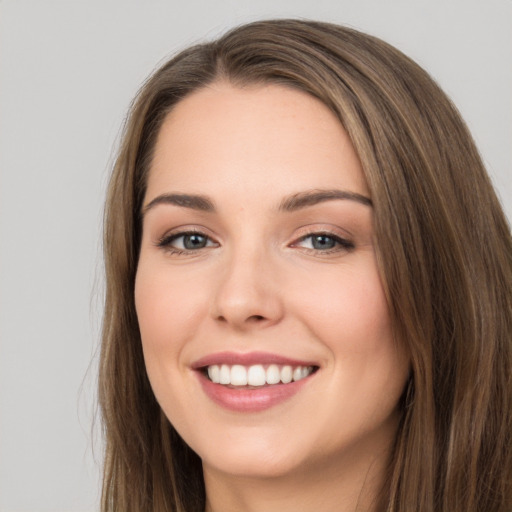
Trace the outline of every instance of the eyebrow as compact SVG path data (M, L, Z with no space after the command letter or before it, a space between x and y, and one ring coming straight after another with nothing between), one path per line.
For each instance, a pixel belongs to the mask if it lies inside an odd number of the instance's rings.
M163 194L156 197L152 200L143 208L142 213L143 216L150 210L156 206L162 204L168 204L185 208L208 212L216 211L213 202L208 197L200 195L176 193L172 193L170 194Z
M320 189L305 191L294 194L282 200L279 206L278 211L292 212L324 202L334 200L349 200L357 202L366 206L372 206L371 199L358 193L335 189L322 190ZM168 193L159 195L150 201L147 205L143 207L142 216L159 204L167 204L190 209L207 212L215 212L215 207L213 201L206 196L201 195L177 193Z
M316 189L295 194L283 200L279 207L279 211L291 212L311 206L327 201L336 200L349 200L357 202L366 206L372 207L372 203L371 199L358 193L336 189L322 190Z

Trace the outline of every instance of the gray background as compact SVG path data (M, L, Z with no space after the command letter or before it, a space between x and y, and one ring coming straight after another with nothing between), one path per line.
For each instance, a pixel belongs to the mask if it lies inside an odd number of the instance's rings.
M92 425L94 416L95 354L101 320L102 281L99 242L104 189L120 126L131 99L145 77L170 54L205 37L210 38L241 22L266 17L306 17L347 24L384 38L418 61L436 78L460 108L473 133L510 218L512 213L511 143L512 139L512 0L288 0L198 0L176 1L138 0L52 1L0 0L0 505L0 512L73 512L97 510L102 440Z

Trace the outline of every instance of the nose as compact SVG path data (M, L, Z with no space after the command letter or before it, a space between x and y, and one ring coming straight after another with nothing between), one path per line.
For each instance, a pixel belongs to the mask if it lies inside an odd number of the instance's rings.
M284 307L279 285L278 269L272 264L271 257L263 251L255 250L250 250L243 253L234 254L223 262L223 267L218 273L217 288L212 307L213 318L218 322L228 325L237 330L244 331L263 328L277 324L283 317Z

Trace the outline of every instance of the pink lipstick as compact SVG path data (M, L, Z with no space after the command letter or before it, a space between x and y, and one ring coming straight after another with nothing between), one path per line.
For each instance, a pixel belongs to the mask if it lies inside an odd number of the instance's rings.
M243 354L228 352L223 352L207 356L195 362L192 367L196 372L204 391L209 398L222 407L239 412L258 412L272 407L289 399L297 393L310 381L312 376L318 369L318 365L311 361L299 360L268 353L254 352Z

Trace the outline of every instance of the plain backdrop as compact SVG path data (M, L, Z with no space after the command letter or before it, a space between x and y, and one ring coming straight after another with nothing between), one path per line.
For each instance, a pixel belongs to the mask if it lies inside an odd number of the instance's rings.
M460 109L474 135L510 219L512 212L511 144L512 138L512 0L337 0L82 0L0 0L0 512L81 512L98 510L101 451L101 440L97 426L93 429L96 355L101 321L102 283L100 244L101 213L105 187L119 130L131 99L146 76L170 55L194 42L215 37L230 27L251 20L273 17L302 17L342 23L382 37L415 59L434 76Z

